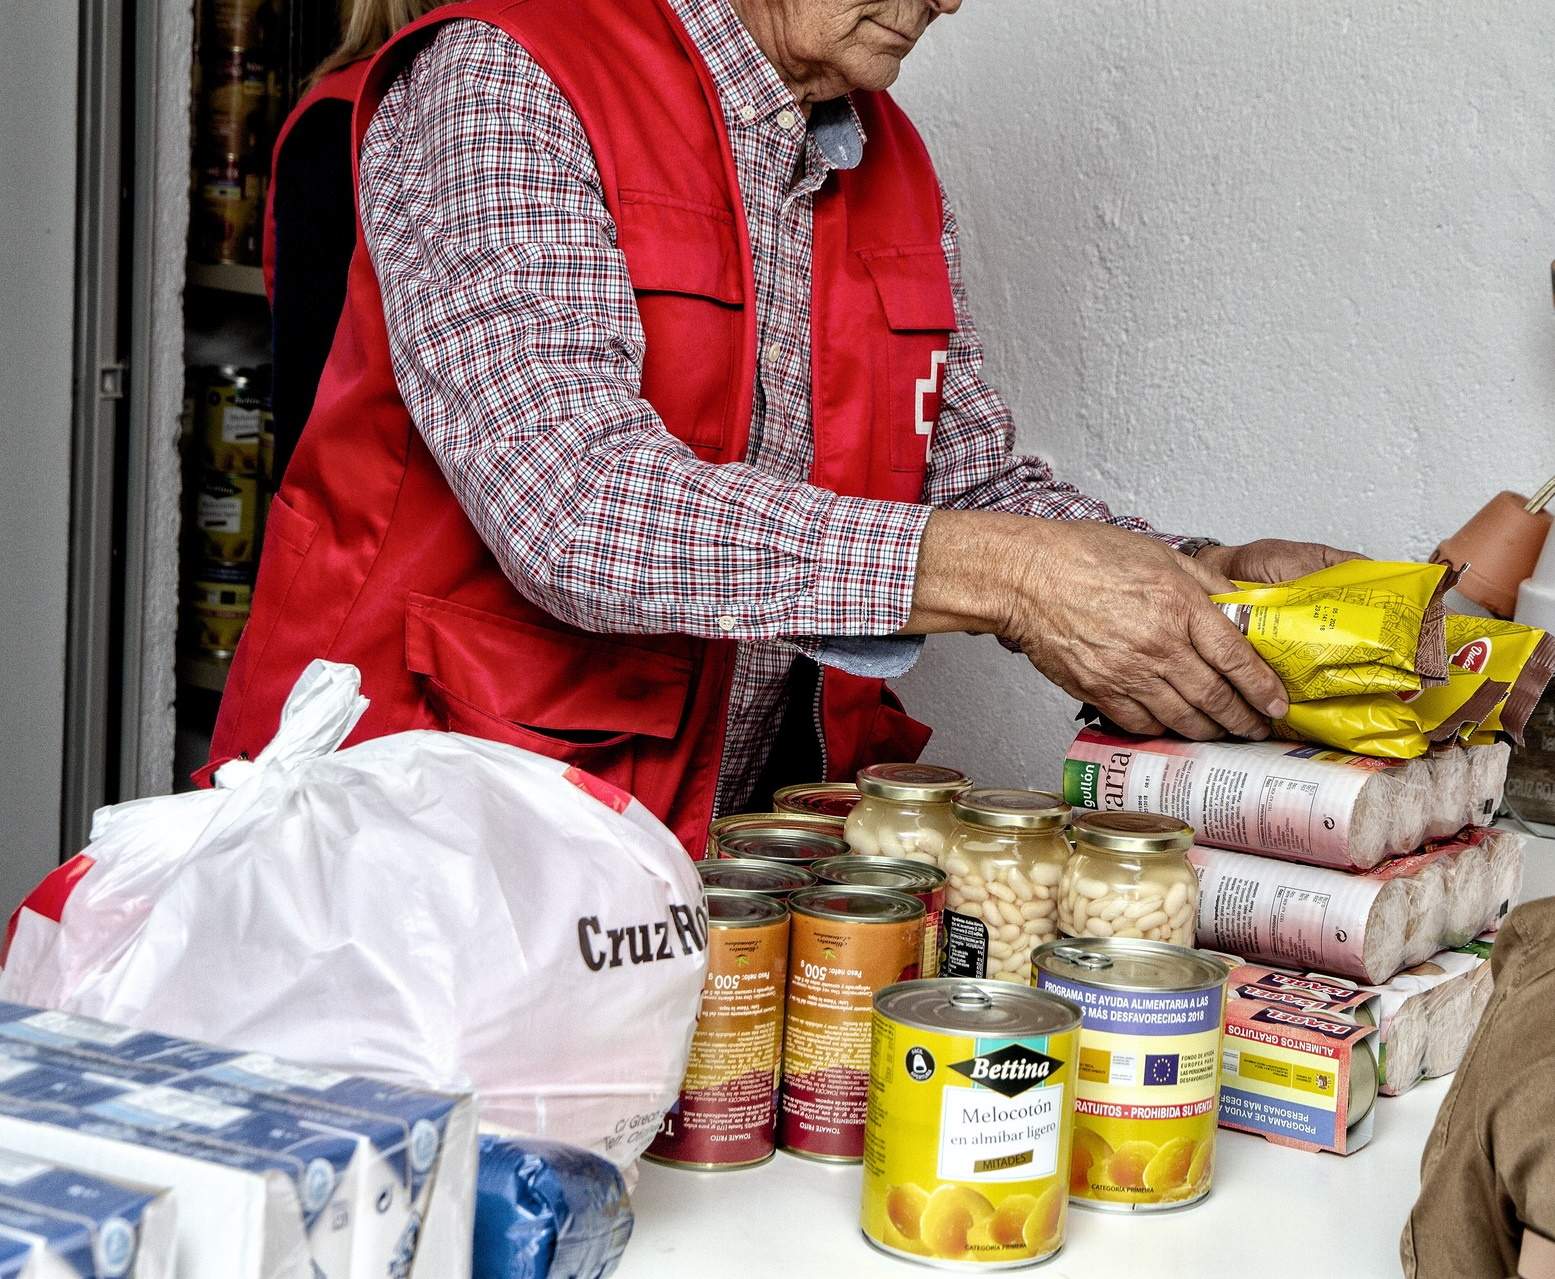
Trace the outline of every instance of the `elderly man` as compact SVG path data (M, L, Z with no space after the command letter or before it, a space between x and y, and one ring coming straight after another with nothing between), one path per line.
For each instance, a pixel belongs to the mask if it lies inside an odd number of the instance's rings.
M358 664L371 705L356 736L435 726L508 741L574 763L635 793L695 850L712 815L747 804L775 780L848 776L865 762L916 756L927 737L882 683L909 667L926 632L993 631L1062 687L1135 731L1261 737L1284 706L1281 684L1206 597L1236 579L1281 580L1343 557L1328 548L1277 541L1234 547L1163 535L1056 480L1044 461L1010 454L1010 412L981 374L982 353L962 287L957 227L917 133L884 91L926 28L960 0L478 0L411 27L378 59L357 107L361 229L345 313L303 441L271 510L253 617L233 669L214 744L217 755L253 752L269 739L290 682L317 655Z

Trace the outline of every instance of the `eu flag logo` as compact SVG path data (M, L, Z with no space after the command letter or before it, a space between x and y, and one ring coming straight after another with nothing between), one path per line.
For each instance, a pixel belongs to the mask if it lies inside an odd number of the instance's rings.
M1147 1054L1145 1060L1144 1081L1145 1085L1176 1085L1178 1078L1178 1065L1179 1059L1176 1054L1154 1055Z

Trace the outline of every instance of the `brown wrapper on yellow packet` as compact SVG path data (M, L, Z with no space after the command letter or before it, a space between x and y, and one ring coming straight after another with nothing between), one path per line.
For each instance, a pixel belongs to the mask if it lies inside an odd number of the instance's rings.
M1447 680L1444 595L1454 578L1447 566L1358 560L1334 565L1290 582L1272 585L1238 583L1240 590L1211 597L1280 677L1292 703L1354 695L1421 690Z

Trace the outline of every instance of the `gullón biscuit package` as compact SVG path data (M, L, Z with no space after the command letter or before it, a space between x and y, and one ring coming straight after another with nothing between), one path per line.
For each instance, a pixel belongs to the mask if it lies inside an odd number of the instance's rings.
M1245 964L1233 969L1228 985L1228 998L1300 1009L1337 1013L1349 1018L1374 1021L1377 992L1339 979L1319 974L1306 974L1258 965Z
M475 1159L475 1117L470 1099L414 1089L277 1060L262 1054L230 1051L63 1013L0 1003L0 1051L10 1063L12 1079L0 1082L0 1090L35 1099L41 1076L28 1076L20 1067L30 1065L124 1091L123 1109L132 1124L141 1115L134 1098L150 1095L238 1125L272 1123L271 1131L326 1132L350 1147L329 1188L330 1209L309 1225L310 1246L324 1274L366 1279L455 1279L468 1273L473 1215L471 1184ZM324 1178L317 1165L301 1199L305 1209ZM321 1252L333 1258L334 1271L321 1265Z
M1257 999L1231 998L1227 1005L1221 1065L1219 1126L1261 1135L1271 1142L1306 1150L1350 1154L1364 1146L1372 1137L1374 1104L1378 1091L1378 1072L1371 1042L1376 1027L1348 1020L1342 1015Z
M115 1182L0 1148L0 1276L4 1279L174 1279L175 1209L173 1198L165 1189Z

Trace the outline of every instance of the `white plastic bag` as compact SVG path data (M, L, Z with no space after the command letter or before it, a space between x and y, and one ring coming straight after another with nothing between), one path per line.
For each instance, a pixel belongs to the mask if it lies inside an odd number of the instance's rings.
M626 1168L650 1141L682 1080L706 963L707 926L696 868L668 830L630 797L576 769L521 749L457 734L411 731L336 751L364 710L356 668L314 661L290 695L277 736L255 761L235 761L218 770L215 790L128 803L98 813L88 849L41 885L18 912L0 986L0 998L62 1008L132 1025L412 1084L478 1091L484 1124L593 1149Z

